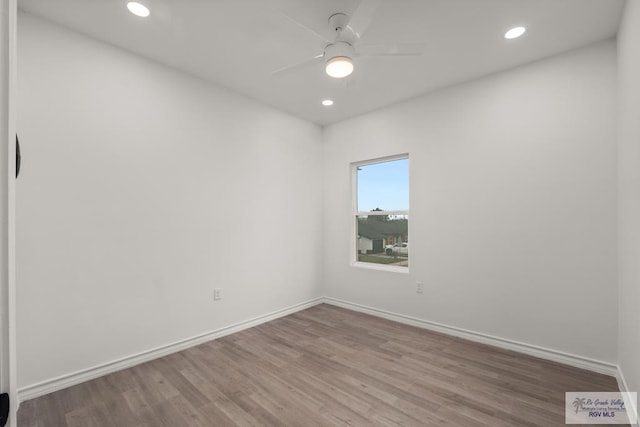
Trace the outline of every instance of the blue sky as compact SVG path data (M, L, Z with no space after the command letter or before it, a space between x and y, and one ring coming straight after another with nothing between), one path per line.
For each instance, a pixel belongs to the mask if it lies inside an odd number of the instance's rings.
M381 163L360 166L358 172L358 211L370 211L376 208L382 209L386 211L395 210L409 210L409 159L398 160Z

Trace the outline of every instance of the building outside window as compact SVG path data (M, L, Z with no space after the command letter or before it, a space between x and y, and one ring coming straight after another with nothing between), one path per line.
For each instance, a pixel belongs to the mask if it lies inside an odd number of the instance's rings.
M355 244L352 264L356 266L403 271L407 271L409 266L409 155L402 155L371 160L352 164L354 183L353 214L355 232L353 234Z

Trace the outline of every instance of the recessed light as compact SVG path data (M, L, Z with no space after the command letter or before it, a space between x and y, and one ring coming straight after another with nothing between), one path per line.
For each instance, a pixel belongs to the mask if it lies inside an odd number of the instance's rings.
M334 101L330 99L326 99L322 101L322 105L325 106L332 106L334 103Z
M505 33L504 37L507 39L513 39L517 38L521 36L525 33L526 29L525 27L519 26L517 27L512 28Z
M127 7L131 13L140 17L147 17L151 14L150 13L149 9L144 5L140 3L133 1L131 1L127 3Z

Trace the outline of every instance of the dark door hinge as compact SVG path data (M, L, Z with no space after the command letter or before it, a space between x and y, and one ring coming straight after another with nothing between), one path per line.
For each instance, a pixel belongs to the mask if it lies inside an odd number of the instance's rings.
M18 136L16 133L16 179L18 176L20 171L21 163L21 157L20 146Z
M10 404L9 399L9 395L6 393L2 393L4 394L0 394L0 427L4 427L6 424L9 416Z

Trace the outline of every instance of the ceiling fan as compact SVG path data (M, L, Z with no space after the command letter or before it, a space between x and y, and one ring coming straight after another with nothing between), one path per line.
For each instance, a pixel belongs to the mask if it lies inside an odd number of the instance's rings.
M328 19L328 23L331 30L336 36L331 41L312 29L286 15L290 21L321 39L326 43L322 53L296 64L290 65L274 71L273 74L281 74L323 62L325 63L325 73L334 78L343 78L349 76L354 70L353 58L367 56L417 56L423 53L424 43L399 43L371 45L365 45L358 42L372 22L376 11L382 0L362 0L352 16L342 13L334 13Z

